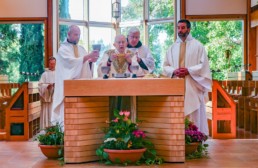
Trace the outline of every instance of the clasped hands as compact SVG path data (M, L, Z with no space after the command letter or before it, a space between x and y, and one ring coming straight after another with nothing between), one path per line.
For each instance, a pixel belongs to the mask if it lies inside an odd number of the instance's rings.
M55 84L53 83L54 84L49 84L47 87L48 90L52 89L52 87L53 89Z
M175 70L173 74L173 76L174 76L181 78L185 78L185 75L186 77L189 73L187 68L179 68Z

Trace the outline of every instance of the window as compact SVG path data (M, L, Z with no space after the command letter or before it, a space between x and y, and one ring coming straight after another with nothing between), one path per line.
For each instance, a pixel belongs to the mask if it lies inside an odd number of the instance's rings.
M97 43L101 43L103 47L102 51L111 47L112 41L114 34L114 30L112 29L113 25L111 22L111 0L97 0L99 1L93 0L59 0L59 42L66 40L67 33L69 26L74 24L79 26L81 30L81 34L80 45L84 46L87 51L91 51L91 44ZM88 15L89 12L89 17Z
M111 1L109 0L90 0L89 3L89 19L90 21L103 22L111 22Z
M151 0L147 1L139 0L121 0L122 12L121 21L120 25L122 34L128 35L127 34L128 29L133 26L139 28L141 33L141 37L140 39L143 43L149 47L156 62L156 67L155 71L159 73L161 72L163 60L164 57L169 45L171 45L174 40L174 0Z
M44 71L44 62L45 48L44 43L45 37L44 39L45 28L43 23L25 22L27 23L11 23L5 24L7 23L0 24L0 33L1 31L0 40L0 56L1 54L0 61L1 67L0 74L8 75L10 82L19 82L21 83L25 81L38 81L42 72Z
M213 79L224 80L226 79L229 72L238 72L245 69L249 67L244 67L243 62L243 38L244 34L243 27L243 20L227 20L225 21L204 21L192 22L191 34L197 39L205 46L208 56L210 64L210 68L213 72L212 75Z

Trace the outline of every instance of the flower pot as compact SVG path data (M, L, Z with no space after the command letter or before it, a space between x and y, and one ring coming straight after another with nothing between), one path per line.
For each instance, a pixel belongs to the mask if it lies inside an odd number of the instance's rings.
M39 143L38 147L39 146L43 154L49 159L54 159L62 157L58 155L58 153L59 149L63 148L63 145L40 145Z
M118 162L123 163L128 162L133 163L137 162L141 158L143 154L146 150L146 148L142 148L144 149L139 149L123 150L118 150L108 149L104 149L105 152L108 153L109 159L112 161L110 162L116 163Z
M193 153L197 150L199 143L200 142L192 142L194 143L186 144L185 145L185 155L188 155Z

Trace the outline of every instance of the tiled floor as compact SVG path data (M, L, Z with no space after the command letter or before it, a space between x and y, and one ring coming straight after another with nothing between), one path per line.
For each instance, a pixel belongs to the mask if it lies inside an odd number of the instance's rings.
M188 160L184 163L165 163L159 166L150 166L157 168L198 168L202 167L215 168L221 167L228 168L234 168L238 167L253 168L258 167L258 139L236 139L220 140L210 139L206 142L209 144L208 152L209 150L209 158L200 159L192 160ZM61 167L58 160L47 160L41 152L37 145L37 142L12 142L0 141L0 168L56 168ZM107 166L94 162L93 163L75 164L67 164L62 167L66 168L89 168L114 167L112 166ZM130 167L150 167L148 166L127 166Z

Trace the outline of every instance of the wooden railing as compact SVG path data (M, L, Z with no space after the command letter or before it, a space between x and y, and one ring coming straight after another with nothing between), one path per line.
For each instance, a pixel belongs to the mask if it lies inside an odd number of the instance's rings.
M12 140L16 141L21 140L27 140L35 134L36 134L39 129L39 120L41 108L38 90L38 82L24 82L20 87L16 93L11 97L6 106L4 109L5 113L5 127L4 129L6 133L6 140Z
M208 120L210 120L210 124L209 124L212 136L212 138L224 139L229 138L236 138L236 104L232 98L227 92L227 91L223 89L221 84L217 81L214 80L213 82L211 98L212 99L212 103L208 103L206 107Z
M3 130L5 125L5 112L4 110L6 106L10 100L13 94L17 91L20 86L20 84L18 83L0 83L0 130Z

